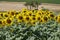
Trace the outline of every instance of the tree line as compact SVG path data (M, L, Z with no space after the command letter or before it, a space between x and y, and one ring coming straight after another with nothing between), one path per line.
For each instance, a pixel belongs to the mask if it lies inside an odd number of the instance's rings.
M27 2L26 1L25 6L27 6L27 10L29 5L29 9L31 10L33 6L34 7L36 7L34 8L38 10L39 5L41 5L41 2L38 2L38 0L32 0Z

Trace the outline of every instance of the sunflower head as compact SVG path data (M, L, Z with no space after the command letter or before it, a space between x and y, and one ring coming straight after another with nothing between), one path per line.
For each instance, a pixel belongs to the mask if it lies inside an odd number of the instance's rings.
M5 26L6 24L5 19L3 19L2 26Z
M58 16L55 16L54 18L55 22L58 18Z
M60 22L60 15L56 16L55 15L55 19L59 24Z
M0 20L0 28L4 27L3 26L3 20Z
M14 17L16 12L15 10L12 10L8 12L9 16Z
M54 20L55 15L54 14L50 14L47 16L51 19L49 20Z
M36 18L37 17L32 17L32 21L33 19L35 22Z
M14 16L14 12L11 12L11 15Z
M29 13L29 16L32 16L32 13Z
M36 22L34 21L30 21L30 25L35 26Z
M43 17L43 18L46 23L48 21L48 17L46 16Z
M60 23L60 16L57 20L58 23Z
M29 16L22 16L24 17L24 21L25 23L29 23L31 19L31 17Z
M17 15L21 13L17 12L14 14Z
M9 24L12 22L10 21L12 20L8 19L5 21Z
M16 16L17 22L22 22L23 18L24 17L20 14Z
M39 11L35 14L38 15L42 15L42 13L43 12Z
M37 10L32 10L32 13L37 13Z
M3 17L3 13L0 13L0 16Z
M41 19L41 16L36 16L37 21L38 23Z
M4 18L8 18L9 17L8 13L4 13L3 16Z
M31 12L32 11L28 12L28 16L32 16L34 14Z
M54 17L54 14L50 14L50 17Z
M2 21L0 21L0 24L2 24Z
M42 19L41 18L40 23L44 23L44 20Z
M29 11L25 8L23 8L22 11L22 13L27 13Z
M7 26L9 26L13 24L13 22L12 18L6 18L5 21Z

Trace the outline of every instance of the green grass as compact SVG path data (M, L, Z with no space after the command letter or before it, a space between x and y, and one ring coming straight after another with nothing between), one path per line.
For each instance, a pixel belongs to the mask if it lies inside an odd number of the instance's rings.
M60 4L60 0L40 0L37 2L47 3L51 3ZM4 1L15 2L26 2L27 1L27 2L32 0L1 0L0 1Z

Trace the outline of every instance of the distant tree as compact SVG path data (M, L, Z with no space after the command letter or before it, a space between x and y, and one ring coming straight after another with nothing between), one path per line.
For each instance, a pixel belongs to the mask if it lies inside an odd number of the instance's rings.
M32 0L33 1L29 1L25 3L25 6L27 6L27 9L29 5L31 7L29 8L31 11L32 7L35 7L34 1Z
M32 8L32 4L33 6L32 1L29 3L30 7L30 11Z
M30 10L33 8L31 7L36 7L34 8L38 9L38 6L42 4L39 2L37 1L39 0L34 0L26 2L25 7L26 5L28 9L28 6L30 6Z
M41 5L41 2L38 2L38 0L35 0L35 6L37 10L38 8L38 6Z
M27 10L29 5L26 1L25 6L27 6Z

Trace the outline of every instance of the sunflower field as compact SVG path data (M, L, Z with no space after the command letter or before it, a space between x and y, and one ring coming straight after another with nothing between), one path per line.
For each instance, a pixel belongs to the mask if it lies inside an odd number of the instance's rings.
M0 12L0 40L60 40L60 14L57 14L56 16L55 12L48 10L41 10L43 9L37 10L29 10L24 8L20 11L18 11L12 10L4 12Z

